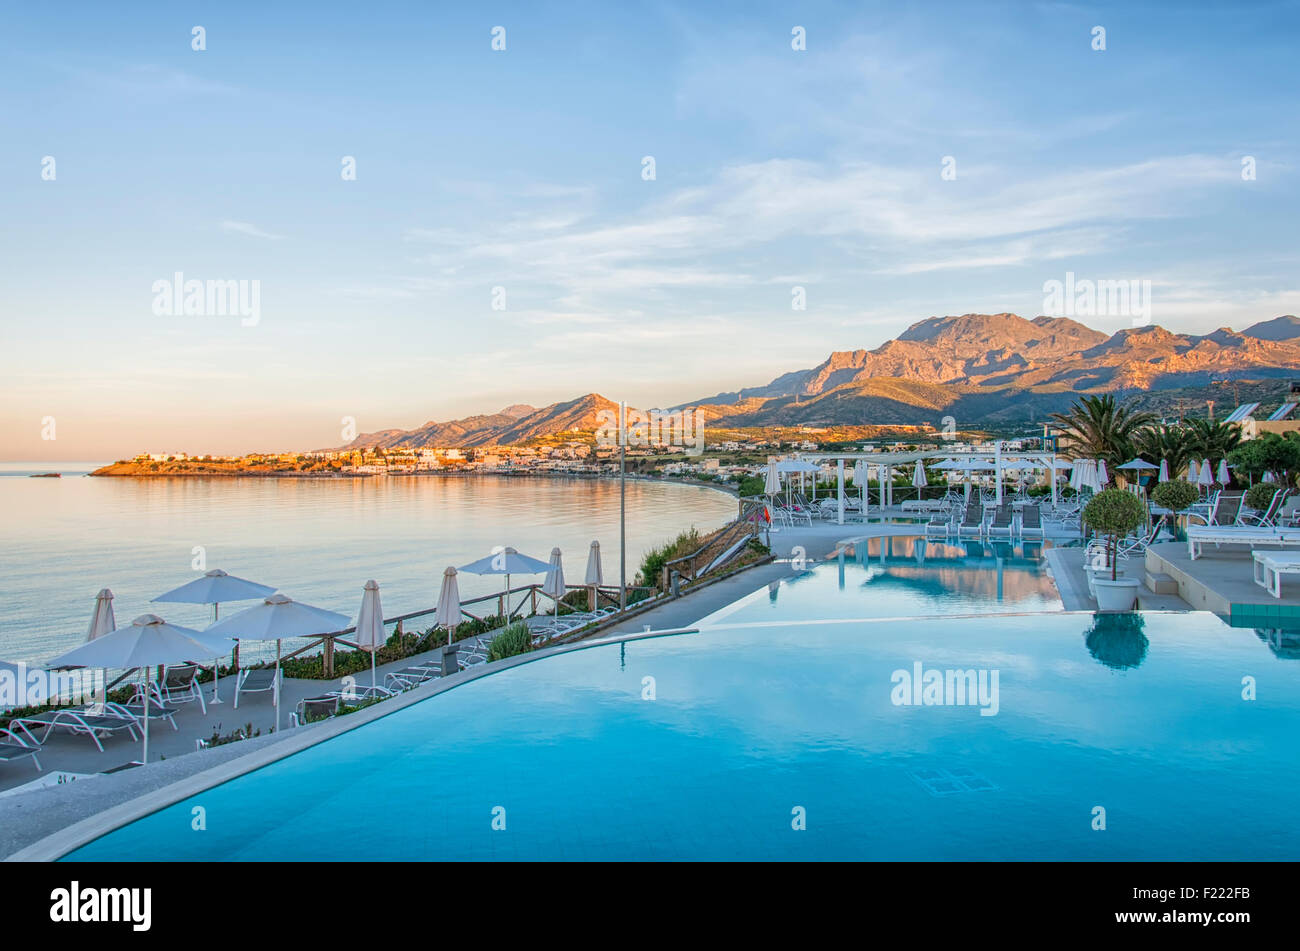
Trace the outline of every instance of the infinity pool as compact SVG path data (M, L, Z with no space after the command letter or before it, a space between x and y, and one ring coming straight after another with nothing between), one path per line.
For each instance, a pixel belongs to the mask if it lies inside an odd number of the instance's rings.
M744 625L594 647L526 664L465 684L139 820L69 855L87 860L612 859L1300 859L1300 833L1289 806L1300 783L1300 661L1285 659L1251 629L1234 629L1207 613L1108 616L1060 612L1010 616ZM898 672L918 673L924 685L929 671L968 670L990 690L935 695L951 704L895 703L927 696L904 689ZM203 809L207 831L192 831L195 806ZM1256 699L1243 699L1243 678L1253 678Z

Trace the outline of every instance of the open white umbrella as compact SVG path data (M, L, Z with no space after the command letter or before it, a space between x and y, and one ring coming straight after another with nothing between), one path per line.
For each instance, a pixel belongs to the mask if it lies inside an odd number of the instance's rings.
M357 618L355 640L358 648L370 652L372 673L372 691L376 684L376 654L386 641L384 623L378 583L369 579L364 585L363 598Z
M434 619L435 626L440 625L446 627L448 631L448 647L453 641L455 628L460 622L462 612L461 610L456 569L450 566L445 569L436 612Z
M560 600L565 595L565 582L563 570L561 548L554 547L551 553L549 567L541 589L542 593L554 599L554 616L558 622L558 611Z
M590 589L589 607L593 612L597 607L597 590L603 583L603 571L599 544L598 540L593 540L589 548L589 554L583 583Z
M131 624L101 635L51 661L47 666L51 668L86 667L141 669L144 686L142 711L143 727L142 762L147 764L152 687L148 672L156 665L170 665L191 662L197 657L213 656L213 651L229 649L216 635L169 624L157 615L145 614L134 619Z
M286 595L275 593L254 605L208 627L204 633L247 640L276 641L276 652L274 701L276 708L276 731L280 729L280 663L282 640L286 638L319 636L338 632L349 626L350 618L346 615L294 601Z
M1163 483L1169 481L1169 468L1167 459L1162 458L1160 463L1158 477L1158 482Z
M219 620L219 607L221 603L235 602L265 598L274 593L276 588L233 576L220 569L211 569L202 576L152 599L153 603L178 603L209 604L213 605L213 621ZM219 660L214 666L214 684L211 704L223 703L219 696ZM237 667L238 647L236 643L234 663Z
M549 563L517 552L514 548L505 547L494 550L492 554L462 567L458 570L481 575L492 575L499 574L505 576L505 587L504 600L507 613L505 621L508 626L514 610L509 606L510 577L514 574L539 574L549 570Z
M1216 481L1221 485L1226 487L1229 483L1231 478L1228 466L1225 459L1221 459L1219 462Z

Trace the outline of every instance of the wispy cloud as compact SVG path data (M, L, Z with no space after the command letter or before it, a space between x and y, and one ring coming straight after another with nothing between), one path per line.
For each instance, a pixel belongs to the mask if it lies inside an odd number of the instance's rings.
M257 238L271 240L283 240L284 236L266 231L251 223L229 220L225 220L220 223L221 230L231 233L241 234Z

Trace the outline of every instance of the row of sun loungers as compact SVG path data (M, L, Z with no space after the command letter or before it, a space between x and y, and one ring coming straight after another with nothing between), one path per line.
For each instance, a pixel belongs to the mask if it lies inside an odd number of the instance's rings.
M1005 503L995 508L988 509L978 500L972 499L963 510L953 509L951 514L938 515L925 526L926 537L951 537L955 536L988 537L1001 535L1009 538L1018 535L1022 537L1033 536L1042 537L1044 533L1041 510L1035 505L1027 505L1017 508Z

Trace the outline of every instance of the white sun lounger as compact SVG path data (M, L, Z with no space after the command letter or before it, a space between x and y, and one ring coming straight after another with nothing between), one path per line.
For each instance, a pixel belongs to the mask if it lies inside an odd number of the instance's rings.
M1253 551L1253 555L1255 583L1266 588L1274 598L1281 598L1280 586L1282 574L1300 573L1300 552Z
M1215 544L1277 545L1284 547L1300 547L1300 529L1284 529L1265 527L1253 527L1207 525L1203 526L1189 526L1187 530L1187 541L1190 560L1196 560L1201 554L1201 549L1204 544Z

